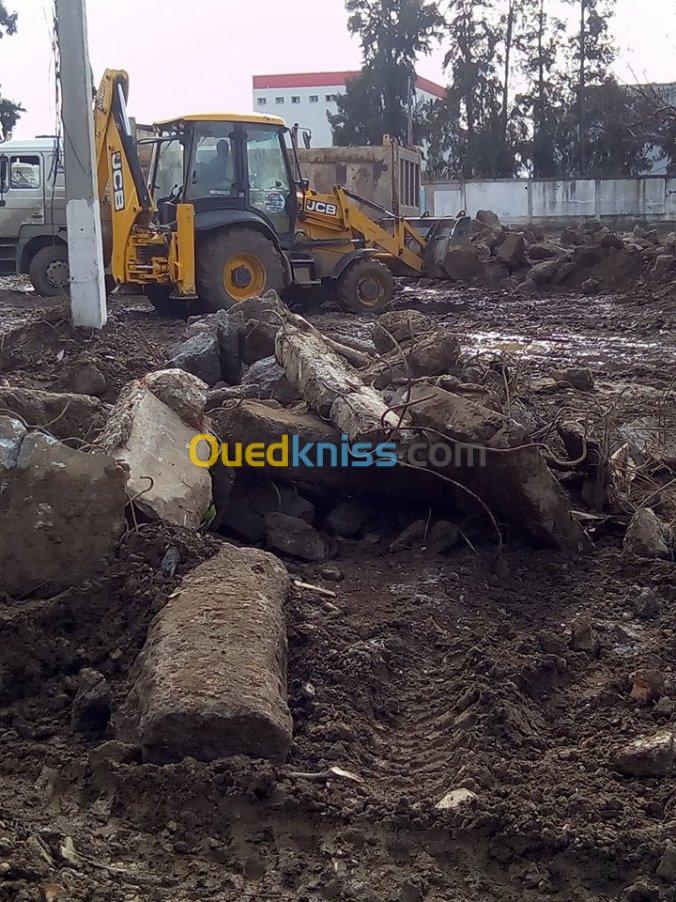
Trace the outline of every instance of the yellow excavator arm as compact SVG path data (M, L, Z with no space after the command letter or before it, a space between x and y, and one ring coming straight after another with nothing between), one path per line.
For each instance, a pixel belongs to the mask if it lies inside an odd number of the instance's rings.
M99 198L102 205L107 195L110 202L112 232L111 271L116 283L167 284L180 294L194 295L195 285L193 209L191 205L178 204L176 231L158 226L155 205L145 182L136 147L136 142L126 110L130 78L124 70L106 69L95 98L94 121Z

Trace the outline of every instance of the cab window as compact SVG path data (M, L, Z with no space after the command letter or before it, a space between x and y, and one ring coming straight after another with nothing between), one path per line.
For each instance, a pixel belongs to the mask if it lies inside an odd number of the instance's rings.
M271 220L277 232L283 235L291 230L291 221L288 211L288 199L291 192L291 186L285 158L282 132L278 127L263 125L250 125L246 126L250 206L260 210Z
M10 157L10 174L9 187L12 189L37 189L41 187L41 172L40 157L31 155L16 155Z
M154 181L154 193L159 202L179 193L183 185L184 176L183 171L183 144L180 139L170 140L157 145L157 162Z
M237 197L238 192L235 147L232 123L199 124L195 132L193 160L189 179L188 198L221 197Z

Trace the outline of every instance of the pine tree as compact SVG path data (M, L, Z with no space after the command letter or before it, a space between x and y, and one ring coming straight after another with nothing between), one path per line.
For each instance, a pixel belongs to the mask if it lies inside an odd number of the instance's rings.
M24 110L22 106L5 98L0 95L0 140L4 140L14 127L20 115ZM0 0L0 39L5 35L13 35L16 31L17 13L10 14L5 7L3 0Z
M407 110L411 91L415 82L415 64L418 56L429 52L434 39L439 33L442 22L435 0L347 0L346 7L350 15L348 26L351 33L359 35L363 54L363 66L361 74L347 85L346 93L338 97L338 113L329 116L335 144L380 144L384 133L405 141L407 133Z

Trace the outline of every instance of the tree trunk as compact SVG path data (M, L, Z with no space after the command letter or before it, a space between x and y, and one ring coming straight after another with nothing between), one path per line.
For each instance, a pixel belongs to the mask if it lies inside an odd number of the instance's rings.
M585 82L586 74L586 25L585 14L588 0L580 0L579 72L579 94L578 98L579 112L579 123L578 148L580 176L584 176L586 171L586 125L585 102L586 86Z
M535 120L535 132L534 175L539 176L543 174L544 122L545 99L544 68L544 28L545 24L544 5L544 0L540 0L538 19L538 93L537 110Z
M502 159L500 162L501 175L508 175L506 169L508 157L508 125L509 117L508 113L509 93L510 71L510 59L513 36L514 14L514 0L510 0L507 21L507 26L505 38L505 53L503 86L502 109Z

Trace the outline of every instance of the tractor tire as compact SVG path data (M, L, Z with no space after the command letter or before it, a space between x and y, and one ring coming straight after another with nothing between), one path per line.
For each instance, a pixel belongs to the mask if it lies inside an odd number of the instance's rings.
M31 282L37 293L44 297L55 297L69 294L69 277L68 254L67 246L63 244L50 244L37 251L30 263L28 273Z
M260 296L272 289L281 294L285 287L286 274L281 255L271 240L253 228L237 227L217 232L206 239L198 250L197 259L197 287L199 298L213 310L228 309L251 297Z
M160 284L150 284L145 286L145 295L160 316L179 318L186 318L191 313L190 302L186 300L174 299L170 297L171 293L170 287Z
M394 296L394 279L389 269L382 263L373 259L363 259L352 263L344 272L338 280L337 293L338 299L342 307L352 312L359 313L381 313Z

